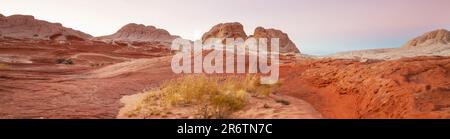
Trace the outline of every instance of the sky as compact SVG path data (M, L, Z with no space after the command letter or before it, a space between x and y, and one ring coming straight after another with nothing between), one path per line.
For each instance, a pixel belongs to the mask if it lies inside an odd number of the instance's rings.
M324 55L337 52L366 49L387 48L399 47L409 40L426 32L441 28L450 29L450 0L94 0L0 0L0 13L7 16L15 14L33 15L38 19L61 23L65 26L96 36L108 35L114 33L123 26L129 23L136 23L154 26L168 30L171 34L180 36L187 39L195 40L201 38L202 34L218 23L229 22L239 22L243 24L247 34L253 34L255 28L259 26L279 29L288 34L303 53L317 55Z

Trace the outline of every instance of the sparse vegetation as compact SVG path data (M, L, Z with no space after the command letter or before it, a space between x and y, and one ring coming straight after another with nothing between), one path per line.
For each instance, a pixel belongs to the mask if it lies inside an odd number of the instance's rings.
M73 65L74 63L71 59L59 58L56 60L57 65L58 64Z
M176 107L186 107L193 108L192 115L196 116L196 118L212 119L221 119L225 118L234 112L241 110L246 106L249 97L265 97L269 96L272 90L273 86L269 85L263 85L259 83L259 77L255 76L210 76L210 77L203 75L190 75L163 83L160 88L161 89L155 90L147 91L147 95L141 100L140 99L135 110L130 113L131 114L157 115L162 114L165 110Z

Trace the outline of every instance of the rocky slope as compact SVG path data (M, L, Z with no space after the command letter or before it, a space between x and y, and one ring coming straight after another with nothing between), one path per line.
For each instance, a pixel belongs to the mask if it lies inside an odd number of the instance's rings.
M105 43L90 43L75 41L70 44L66 43L55 43L51 41L26 41L14 39L0 38L0 119L11 118L27 119L42 118L115 118L120 106L119 100L122 96L127 95L135 94L137 90L142 90L152 85L157 84L167 79L173 78L174 75L170 67L170 49L157 47L142 47L136 48L122 47ZM70 63L64 63L58 62L60 59L73 61Z
M26 15L17 15L7 16L0 15L0 36L13 38L20 39L32 39L55 40L88 40L93 37L88 34L69 28L67 28L58 23L52 23L45 21L36 19L32 16Z
M289 39L288 35L280 30L274 29L266 29L262 27L257 27L255 30L254 34L249 36L245 33L244 28L242 24L237 22L234 22L230 23L222 23L214 26L211 30L207 32L203 35L202 40L203 42L208 43L210 42L205 42L207 39L212 38L217 38L222 39L222 42L225 43L225 38L241 38L245 40L251 37L258 38L256 39L262 38L266 38L270 41L271 38L279 38L280 40L280 52L283 53L300 53L300 52L294 43Z
M97 37L93 40L96 40L108 42L116 41L127 42L162 42L169 43L173 40L179 37L171 35L167 30L157 28L153 26L147 26L140 24L131 23L126 25L120 29L120 30L115 33L111 35L99 37Z
M434 45L449 45L450 43L450 31L443 29L439 29L437 30L423 34L423 35L416 38L410 41L402 47L405 48L424 47L426 47Z
M394 60L406 57L429 56L450 56L450 32L446 30L441 29L435 31L429 32L425 34L410 41L402 47L400 48L383 49L365 50L345 52L334 54L326 57L332 58L343 59L360 59L365 60L369 59L386 60Z
M282 67L282 79L286 81L281 88L280 92L303 99L310 103L320 112L326 117L331 118L450 118L450 58L440 57L417 57L398 60L374 62L361 62L350 60L320 60L307 62L303 62L289 66Z

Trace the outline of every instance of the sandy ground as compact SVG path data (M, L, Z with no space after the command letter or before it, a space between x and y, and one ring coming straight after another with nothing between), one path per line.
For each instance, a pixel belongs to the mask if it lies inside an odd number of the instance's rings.
M274 94L269 97L252 97L248 98L248 104L242 110L235 112L227 117L229 119L323 119L322 115L317 111L307 102L300 99L284 95L278 94ZM126 96L121 99L121 103L125 104L120 110L117 118L122 119L193 119L198 118L191 114L196 112L197 108L190 106L178 107L174 107L164 108L160 107L163 111L158 114L153 115L135 114L131 114L129 113L135 111L139 104L138 105L139 100L144 99L149 93L141 93L133 95ZM284 104L279 101L282 101L289 104Z

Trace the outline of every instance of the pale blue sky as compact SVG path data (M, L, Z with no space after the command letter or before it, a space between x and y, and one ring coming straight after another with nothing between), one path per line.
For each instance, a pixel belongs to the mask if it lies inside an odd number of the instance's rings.
M450 29L450 0L94 0L8 0L1 0L0 5L0 13L5 15L20 14L33 15L37 18L53 22L59 22L66 26L97 36L111 34L127 23L139 23L163 28L175 35L179 35L188 39L197 39L214 25L223 22L241 22L245 27L247 34L252 34L254 29L258 26L281 29L289 35L303 53L320 55L343 51L376 48L399 47L408 40L425 32L440 28Z

